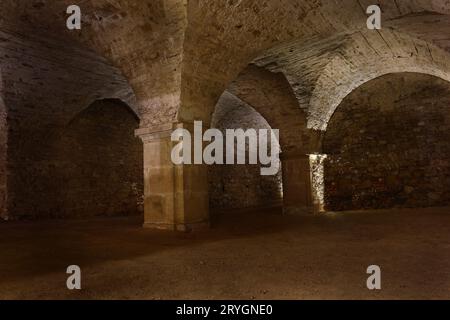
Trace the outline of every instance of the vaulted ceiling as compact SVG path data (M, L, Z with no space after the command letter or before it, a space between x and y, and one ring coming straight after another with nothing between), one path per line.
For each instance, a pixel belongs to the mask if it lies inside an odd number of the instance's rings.
M366 8L374 2L370 0L303 0L223 0L81 0L76 3L82 8L83 22L81 31L70 31L65 27L66 7L74 1L64 0L3 0L0 4L0 29L37 37L49 37L61 39L61 45L72 42L92 50L120 69L135 91L144 126L173 121L209 120L219 97L247 66L252 63L273 72L282 72L292 87L298 102L298 107L308 114L308 127L316 129L324 129L328 120L341 100L356 87L373 78L390 72L409 71L424 72L448 79L450 40L450 2L446 0L380 0L383 23L381 31L366 29Z

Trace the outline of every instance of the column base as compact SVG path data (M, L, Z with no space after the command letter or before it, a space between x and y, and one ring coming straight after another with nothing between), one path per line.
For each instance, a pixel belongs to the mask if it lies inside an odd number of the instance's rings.
M206 221L202 222L193 223L179 224L172 224L158 223L154 223L148 222L143 224L143 227L147 229L162 230L166 231L170 231L187 232L185 233L192 232L210 229L210 223Z

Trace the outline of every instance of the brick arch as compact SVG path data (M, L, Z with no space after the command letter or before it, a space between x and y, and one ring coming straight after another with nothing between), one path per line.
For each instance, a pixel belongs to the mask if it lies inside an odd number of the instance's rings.
M55 40L67 43L66 46L76 51L81 47L93 51L98 55L104 57L122 72L133 89L137 98L136 107L140 115L145 115L142 119L143 126L173 120L179 103L181 74L181 66L184 36L184 31L187 23L186 8L186 0L153 0L129 1L88 0L78 4L82 11L82 27L80 31L67 31L65 9L74 2L69 0L54 1L44 0L39 2L39 6L33 1L2 1L0 8L2 15L2 29L10 30L14 33L45 37L49 35Z
M271 127L279 130L280 136L281 162L281 173L276 177L271 177L271 181L278 180L282 185L283 192L282 201L284 210L288 212L309 211L313 200L308 192L310 182L309 163L309 154L316 152L320 145L320 132L307 129L307 115L304 109L299 108L297 98L286 76L281 72L271 72L255 65L249 65L233 82L226 91L227 95L244 102L262 115ZM272 196L267 199L276 198Z
M425 41L391 32L382 32L384 42L374 41L369 44L370 52L361 46L361 41L367 41L374 37L361 34L355 35L352 39L352 45L346 47L344 54L336 55L321 71L311 95L308 108L308 127L319 130L326 130L327 124L336 109L345 97L357 88L371 80L390 73L410 72L428 74L450 82L450 55L445 51ZM394 37L401 37L401 44L386 52L385 47L393 42L388 41Z
M119 98L100 98L94 100L86 105L88 106L84 108L76 114L72 116L72 118L67 122L66 127L70 126L73 123L79 118L83 116L83 114L87 112L88 109L97 104L103 103L105 104L114 105L118 108L120 108L125 111L138 122L140 121L140 117L135 108L132 104L131 106L129 102Z
M366 28L365 2L349 0L337 3L333 1L295 3L290 1L269 2L263 4L259 1L202 3L197 1L190 2L188 6L188 21L184 46L183 71L181 81L181 101L176 120L190 122L195 119L207 121L215 104L222 93L227 87L249 63L269 54L279 59L277 48L293 41L300 47L307 48L317 43L333 42L335 38L343 38ZM413 3L405 1L382 1L384 25L427 38L432 34L417 32L422 27L430 32L430 19L436 20L450 13L448 1L417 1ZM441 25L445 26L447 19L443 18ZM333 51L336 47L330 46L327 50ZM408 24L403 23L406 18Z
M308 114L308 128L316 130L326 130L326 124L334 109L345 96L354 88L372 78L392 71L397 72L406 71L427 73L439 76L444 79L448 78L449 64L449 53L437 45L420 39L405 33L386 28L380 31L365 30L346 35L338 34L329 39L315 42L305 47L301 41L294 41L272 49L254 61L256 65L274 72L282 72L290 84L298 102L298 108Z
M305 150L305 154L314 143L311 132L307 132L307 116L303 109L298 108L298 102L290 84L283 73L274 73L255 65L249 65L237 78L229 87L227 90L251 106L265 118L272 128L280 130L280 144L284 154L289 153L295 150Z
M260 208L265 207L279 206L282 201L282 186L281 167L277 174L269 176L261 176L261 165L257 164L253 165L247 164L245 165L213 165L208 168L208 181L210 209L214 212L222 212L226 209ZM216 107L212 120L211 127L220 130L223 134L228 129L241 129L245 130L252 129L258 130L260 129L269 130L273 129L264 116L251 106L226 90L221 97ZM274 149L269 150L272 153L278 153L280 149L279 143L277 142ZM252 151L246 143L245 148L240 150L248 154ZM235 145L236 150L240 147Z
M79 102L80 107L76 110L67 115L66 120L64 126L68 126L94 104L102 101L106 103L112 103L127 110L139 123L142 117L136 104L136 98L130 88L125 86L120 90L113 90L106 93L102 95L97 94L97 98L89 97L84 100Z
M281 43L298 39L306 46L313 41L326 39L335 34L348 34L365 27L367 17L364 7L370 5L369 1L348 0L336 2L332 0L318 1L293 1L289 0L260 2L256 0L240 1L212 1L160 0L124 1L90 0L82 2L83 26L81 32L68 32L65 27L65 8L72 3L68 0L36 2L31 1L1 1L0 10L4 17L1 25L24 34L50 34L60 38L68 38L93 50L121 69L137 95L139 112L146 115L142 120L143 127L175 121L188 121L196 119L207 119L218 98L232 80L254 59L266 50ZM433 24L427 23L420 26L435 25L437 15L450 14L450 4L444 0L399 1L380 1L386 25L420 32L430 27L418 28L417 23L424 21L424 15L433 16ZM39 9L41 14L29 14ZM429 33L421 36L429 37Z

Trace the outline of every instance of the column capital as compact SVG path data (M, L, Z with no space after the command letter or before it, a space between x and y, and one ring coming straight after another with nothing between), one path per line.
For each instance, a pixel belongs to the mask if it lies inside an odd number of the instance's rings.
M158 140L162 138L168 137L170 136L173 129L173 124L171 123L167 123L169 124L154 125L156 126L148 127L142 127L136 130L135 131L135 136L141 138L144 142L147 141Z
M189 130L193 129L195 123L183 122L168 122L170 123L158 124L158 125L142 127L135 130L135 136L141 138L145 142L151 141L158 140L170 137L173 131L180 128L185 128Z
M187 121L176 121L167 123L141 127L135 131L135 136L141 138L144 142L148 142L162 139L169 138L174 130L182 128L187 130L190 132L194 132L195 122ZM209 124L202 122L202 127L203 133L210 128Z

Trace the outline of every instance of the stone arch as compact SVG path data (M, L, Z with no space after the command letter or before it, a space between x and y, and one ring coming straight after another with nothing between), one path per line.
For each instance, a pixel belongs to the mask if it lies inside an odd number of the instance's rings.
M283 73L274 73L260 67L253 65L249 65L232 83L227 90L247 103L251 106L265 118L272 128L280 130L280 145L283 153L286 154L301 150L309 150L313 141L310 140L311 136L306 129L307 119L306 114L303 109L298 108L298 103L290 85Z
M246 165L215 165L209 166L208 171L210 207L212 214L221 212L231 209L256 209L278 207L282 204L282 190L281 167L276 175L266 176L261 175L261 165L244 164ZM211 127L220 130L223 134L228 129L256 129L271 130L272 128L269 122L255 109L228 91L225 91L221 97L216 107L212 120ZM251 150L247 142L241 151L248 155ZM280 148L278 141L274 150L269 151L277 154ZM234 148L239 148L236 144Z
M294 40L299 46L307 48L317 43L333 43L333 38L344 38L366 28L367 17L364 6L371 4L350 0L337 3L335 1L294 3L290 1L284 1L265 3L247 2L222 2L206 4L196 1L188 2L188 24L186 30L181 86L181 101L176 120L190 122L196 119L207 121L215 104L224 90L248 64L268 54L277 57L279 48ZM431 30L425 26L432 19L442 18L444 27L446 22L445 16L450 13L449 4L443 1L417 1L413 3L405 1L398 1L394 4L388 0L379 4L382 6L385 25L406 32L426 38L433 35L429 33L418 32L418 29ZM274 16L283 18L274 25ZM209 41L212 37L217 41ZM226 18L233 15L233 19ZM404 24L405 19L409 22Z
M321 71L310 97L308 112L308 127L319 130L326 130L327 123L342 100L355 89L371 80L390 73L409 72L422 73L438 77L450 81L450 54L436 46L421 40L412 38L406 35L384 30L379 39L375 40L373 35L358 33L351 40L352 44L345 48L344 52L335 56ZM395 46L389 47L393 42Z
M102 95L97 95L97 98L88 97L84 100L79 102L80 106L78 109L74 110L70 113L67 114L65 121L64 126L68 126L85 112L90 107L93 105L103 101L103 102L116 104L117 106L122 108L128 112L134 117L136 121L140 122L142 117L139 113L139 110L136 104L136 98L128 87L126 92L116 92L109 97L108 94ZM81 105L85 104L82 108L81 106Z
M25 34L31 31L54 35L60 38L68 38L85 46L108 58L115 66L122 70L138 97L139 113L145 116L142 121L142 126L155 126L178 120L189 122L195 119L205 120L227 85L257 56L278 44L298 39L305 45L321 39L326 39L335 34L348 34L364 28L367 17L364 7L370 5L369 1L348 0L339 2L329 0L295 2L288 0L263 2L251 0L247 1L217 1L213 2L177 0L165 1L129 1L115 2L101 0L83 2L83 29L78 32L69 32L64 26L66 16L60 13L71 3L67 1L45 2L39 15L28 14L37 8L30 1L14 5L2 2L0 11L4 13L2 25ZM395 2L389 1L380 1L383 11L385 25L414 32L425 38L430 36L419 30L430 30L417 25L426 26L431 16L433 23L450 12L449 3L443 0L417 1L400 0ZM25 14L28 19L20 19Z
M253 62L256 65L267 69L273 72L283 72L290 83L298 100L299 108L306 110L308 114L308 128L319 130L327 128L322 118L327 118L327 104L334 95L333 90L339 93L346 82L351 82L353 78L364 77L371 73L382 73L391 66L395 71L403 67L415 71L421 69L429 69L434 74L446 73L448 69L448 50L450 44L442 30L448 30L450 23L449 9L445 5L439 6L435 2L433 11L426 10L413 15L398 17L392 20L386 19L386 13L384 9L387 3L382 3L384 24L382 30L373 31L361 26L346 32L336 32L331 36L313 39L307 42L300 38L291 40L277 45L260 54ZM405 4L401 3L398 9L402 12ZM438 27L430 29L430 25Z
M308 129L306 111L298 107L298 102L290 84L282 72L271 72L255 65L249 65L229 87L228 91L252 107L262 115L272 127L280 131L280 140L282 168L283 201L283 207L286 212L303 212L312 210L314 200L310 192L311 176L309 172L310 168L310 154L315 153L320 144L320 132Z
M326 129L326 121L332 112L333 108L340 99L339 95L348 94L350 90L364 80L387 72L391 69L395 71L407 70L431 73L446 78L449 70L448 53L438 45L389 28L378 31L361 30L350 34L338 34L325 40L313 42L305 46L302 41L297 40L278 46L269 50L254 61L256 65L274 72L283 72L292 87L298 102L299 108L304 110L308 115L308 128L322 130ZM446 43L435 41L445 47Z
M179 127L191 128L193 121L200 120L209 126L214 107L222 94L243 69L273 47L296 39L299 46L308 47L335 38L344 39L359 30L366 28L366 15L364 5L359 1L315 1L293 2L288 0L263 2L253 1L218 1L214 2L194 1L184 2L186 11L170 24L170 30L175 32L165 48L152 58L138 50L109 50L117 54L118 62L134 61L130 74L125 71L132 84L140 83L140 90L133 84L141 107L147 110L149 117L142 121L142 128L136 133L143 139L145 146L146 183L149 191L146 195L146 225L150 227L163 228L188 229L203 225L207 218L207 198L206 177L203 168L185 166L181 168L172 165L168 156L157 160L151 158L151 154L165 154L171 149L170 132ZM418 26L417 19L423 22L422 15L433 16L430 12L448 13L448 3L417 1L413 2L397 1L397 5L387 1L382 3L387 26L397 27L402 19L416 13L419 17L404 28L410 30ZM148 89L147 84L162 73L162 81ZM311 174L303 169L309 165L309 159L303 159L304 163L297 168L304 174ZM169 9L180 8L181 1L174 1ZM162 175L165 179L164 185L157 185ZM144 61L139 58L139 52L150 60ZM332 47L326 50L330 53L339 48ZM314 88L314 81L310 81L310 88ZM130 34L132 39L140 38ZM162 65L152 63L158 60ZM311 57L305 56L305 61ZM272 50L271 54L278 54Z
M313 181L313 197L319 204L320 211L323 197L323 174L322 166L324 159L321 153L321 132L326 129L326 124L339 102L355 87L365 80L394 71L421 72L447 79L449 75L449 57L447 52L437 46L406 34L390 29L377 32L361 31L346 35L337 35L328 41L319 41L305 47L302 41L295 41L270 50L254 61L256 65L274 72L282 72L286 77L297 99L297 108L307 114L307 132L313 143L310 150L313 155L310 162Z
M328 210L334 211L402 207L427 207L448 205L450 201L447 191L450 187L450 127L450 83L437 76L421 73L400 72L387 74L371 80L358 87L343 100L332 117L324 137L323 150L327 157L324 164L325 184L325 204Z
M448 75L443 75L439 70L435 69L429 65L416 65L413 61L410 65L404 66L387 67L374 70L370 75L365 78L348 85L345 89L340 91L334 95L328 96L320 94L321 97L313 96L311 103L311 113L315 115L309 121L309 127L318 129L319 130L326 130L327 124L338 107L341 102L352 92L359 87L370 81L385 75L404 72L413 73L419 73L426 74L438 77L449 82L450 78ZM324 118L319 120L315 117L319 112L317 112L319 104L326 105L330 108L323 112ZM329 101L334 100L333 103Z
M82 29L74 31L65 28L67 16L65 12L67 7L72 4L69 0L61 1L44 1L37 6L34 2L8 3L4 1L0 4L2 15L2 26L17 33L46 38L50 33L53 38L66 43L65 46L74 51L84 48L105 58L122 72L131 86L137 98L137 106L143 125L151 125L174 120L176 109L179 105L182 54L185 28L187 24L186 0L165 0L125 1L89 0L82 3ZM32 14L38 9L40 14ZM21 19L25 14L28 19Z

